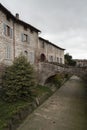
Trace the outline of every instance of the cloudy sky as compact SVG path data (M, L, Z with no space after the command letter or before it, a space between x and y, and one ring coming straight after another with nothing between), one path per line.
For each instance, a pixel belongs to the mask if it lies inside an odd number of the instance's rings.
M19 13L20 17L20 19L34 26L40 30L43 32L39 35L42 37L48 40L61 47L66 49L66 51L64 52L68 53L73 56L74 59L87 59L87 0L0 0L0 4L1 3L9 10L15 15L15 13Z

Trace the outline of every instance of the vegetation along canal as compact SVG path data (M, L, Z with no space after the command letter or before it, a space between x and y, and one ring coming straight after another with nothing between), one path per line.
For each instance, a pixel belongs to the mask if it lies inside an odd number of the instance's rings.
M87 128L87 89L82 80L79 78L75 76L72 76L69 81L66 82L59 90L37 109L28 117L27 118L24 122L17 130L49 130L47 129L54 130L86 130Z

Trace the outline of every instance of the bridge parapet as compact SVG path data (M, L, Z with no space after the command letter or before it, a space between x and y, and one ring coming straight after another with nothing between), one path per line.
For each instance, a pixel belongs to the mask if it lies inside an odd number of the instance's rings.
M62 71L64 68L60 66L49 63L46 63L42 62L40 63L39 64L39 70L41 71L47 69L49 72L50 70L53 71L51 70L56 71Z
M46 80L50 77L59 73L59 72L61 73L65 72L63 73L67 73L79 76L81 77L83 74L87 72L87 68L84 69L84 68L73 67L67 66L68 67L64 66L57 65L50 63L39 62L37 65L37 66L36 70L38 75L37 74L38 80L38 81L40 84L44 84Z

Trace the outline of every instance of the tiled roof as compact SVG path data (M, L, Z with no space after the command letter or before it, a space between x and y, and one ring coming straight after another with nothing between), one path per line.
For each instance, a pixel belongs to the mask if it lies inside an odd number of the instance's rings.
M39 37L40 40L44 41L49 44L61 50L66 50L58 46L47 40L43 38Z

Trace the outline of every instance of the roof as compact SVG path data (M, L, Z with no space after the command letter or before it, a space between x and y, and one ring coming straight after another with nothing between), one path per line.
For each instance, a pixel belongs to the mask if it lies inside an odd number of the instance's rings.
M87 62L87 59L74 59L75 61L82 62Z
M0 3L0 10L4 13L6 14L15 21L15 22L27 27L28 27L32 30L36 31L37 32L42 32L33 26L19 19L18 19L7 9Z
M58 46L47 40L43 38L39 37L39 39L55 47L61 50L66 50Z

